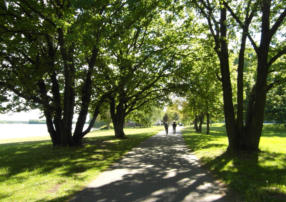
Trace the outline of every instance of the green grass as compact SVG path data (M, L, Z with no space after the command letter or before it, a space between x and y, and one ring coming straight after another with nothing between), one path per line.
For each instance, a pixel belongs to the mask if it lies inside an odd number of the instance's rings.
M120 140L114 138L112 130L97 131L90 133L86 139L83 147L75 148L53 148L50 141L45 138L36 138L36 142L34 138L7 140L0 141L0 201L65 201L72 197L75 193L79 191L100 173L105 170L115 161L121 158L122 155L147 138L155 134L164 128L160 127L154 127L146 129L126 129L127 139Z
M195 133L193 129L188 128L184 130L183 135L188 146L196 155L199 159L202 165L208 169L219 178L223 180L227 184L241 196L242 201L256 202L265 201L286 201L286 131L285 127L278 125L268 125L264 126L263 133L260 143L260 151L256 156L255 154L251 155L246 153L240 154L240 157L234 157L225 153L228 143L224 127L220 124L216 124L211 129L211 134L209 135Z

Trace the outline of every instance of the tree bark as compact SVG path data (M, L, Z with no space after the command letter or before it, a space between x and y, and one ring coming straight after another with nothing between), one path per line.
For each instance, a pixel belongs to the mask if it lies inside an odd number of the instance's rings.
M206 125L206 134L210 134L210 114L208 113L206 113L207 122Z
M74 133L73 138L74 145L78 146L82 144L82 140L85 135L90 132L90 131L94 125L97 117L99 115L100 109L100 108L102 104L105 99L105 95L104 97L103 95L96 105L92 115L92 119L90 121L88 128L83 131L79 132L80 133ZM81 129L83 130L83 128Z
M224 110L226 129L228 137L228 151L232 151L237 150L239 145L236 138L236 132L234 110L233 102L232 97L232 89L230 76L229 63L228 45L226 40L227 38L227 26L225 22L226 22L226 8L222 7L220 13L221 11L220 18L220 31L221 35L219 40L219 44L220 50L217 51L219 56L220 63L220 67L222 79L223 96L224 104Z
M92 71L88 71L85 82L82 88L82 99L80 112L77 120L76 125L74 132L73 139L73 143L76 145L80 145L82 141L83 135L83 131L87 116L88 112L88 108L90 103L91 97L91 75Z
M198 132L201 133L202 133L202 127L204 116L205 115L201 114L199 116L199 121Z
M267 60L263 59L268 57L266 56L261 56L265 54L260 54L262 55L258 57L258 62L257 81L252 93L251 96L248 108L246 120L245 133L244 137L242 139L242 149L250 151L258 151L259 149L259 143L262 131L263 125L264 116L264 112L266 100L267 89L266 88L267 82L266 84L267 78Z
M246 35L246 31L248 30L244 30L242 35L241 46L239 54L239 61L237 73L237 117L236 122L237 134L237 138L235 139L241 139L241 138L243 135L244 130L243 115L243 87L244 89L243 80L244 62L244 57L246 40L247 36Z
M125 138L124 127L125 117L121 115L122 116L118 116L118 114L114 120L113 118L113 120L115 135L116 138Z
M197 115L194 120L194 130L195 128L196 132L199 132L199 128L198 124L199 118Z
M245 134L242 140L241 145L242 149L255 152L259 150L259 143L262 132L264 117L264 112L266 100L267 89L267 85L268 67L269 69L268 60L268 56L270 43L271 39L270 22L270 15L271 1L267 0L262 1L261 7L262 11L262 21L261 38L260 45L257 52L257 72L256 83L253 89L250 100L246 119Z
M64 130L61 137L61 142L63 146L66 146L73 145L72 138L72 122L74 113L75 97L74 86L75 88L75 71L73 59L73 55L74 49L72 44L69 48L67 48L65 43L63 30L60 27L58 30L60 49L61 56L63 60L64 74L64 98L63 103L64 101L63 114L63 126Z
M81 108L77 121L73 137L74 144L79 145L82 143L82 139L84 135L83 133L84 125L86 121L89 106L91 101L92 87L92 81L91 77L94 69L95 64L98 54L98 49L94 47L92 55L89 61L88 67L89 67L87 72L86 75L85 81L82 87L81 92L82 90L81 104ZM97 117L98 113L94 114L92 115ZM98 107L97 105L96 108Z
M125 111L123 102L119 102L117 106L116 106L114 98L110 98L110 112L112 121L114 126L115 136L117 138L125 138L124 128L125 118Z

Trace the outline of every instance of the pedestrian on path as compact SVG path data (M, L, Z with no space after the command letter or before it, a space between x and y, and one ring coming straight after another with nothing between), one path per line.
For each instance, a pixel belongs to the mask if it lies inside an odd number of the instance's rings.
M166 113L163 118L163 124L165 129L166 135L167 137L168 133L168 126L169 118L167 113Z
M173 133L176 134L176 129L177 123L174 121L172 125L173 127Z
M168 122L165 122L163 123L164 125L166 136L168 135Z

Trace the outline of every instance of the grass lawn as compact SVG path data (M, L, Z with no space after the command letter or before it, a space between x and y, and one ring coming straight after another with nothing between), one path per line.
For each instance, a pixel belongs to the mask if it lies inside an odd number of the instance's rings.
M123 140L115 139L113 135L113 130L98 131L88 134L83 147L77 148L53 148L51 142L45 138L32 138L8 140L0 140L0 201L65 201L71 197L93 179L102 171L107 169L111 163L119 159L122 155L147 138L155 134L164 128L160 127L154 127L146 129L125 129L128 138Z
M220 124L216 124L212 126L210 135L196 133L191 128L186 128L183 133L184 138L189 147L196 155L204 166L221 179L239 194L243 201L256 202L265 201L286 201L286 129L284 126L276 125L264 125L263 134L260 143L260 148L261 152L258 155L242 154L238 157L234 158L225 153L227 146L227 139L224 127Z

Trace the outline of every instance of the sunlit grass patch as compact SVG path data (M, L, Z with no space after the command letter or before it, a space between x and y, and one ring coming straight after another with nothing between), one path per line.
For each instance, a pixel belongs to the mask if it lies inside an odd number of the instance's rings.
M192 129L188 128L184 130L184 138L189 147L198 157L203 165L210 170L232 188L237 191L244 201L254 202L259 201L286 201L286 128L275 125L268 125L264 127L263 133L260 144L261 153L255 154L242 153L236 158L225 153L228 143L224 127L216 125L212 129L210 135L196 133Z
M0 201L63 201L68 199L75 193L83 188L87 183L93 179L101 172L109 167L111 163L120 159L122 155L147 138L155 134L164 128L161 127L155 127L144 129L126 129L125 131L129 138L120 140L114 138L113 130L95 131L89 134L85 140L83 147L75 148L53 148L50 141L38 138L34 142L32 138L27 138L29 142L18 142L19 140L11 140L19 143L10 143L6 140L0 146Z

